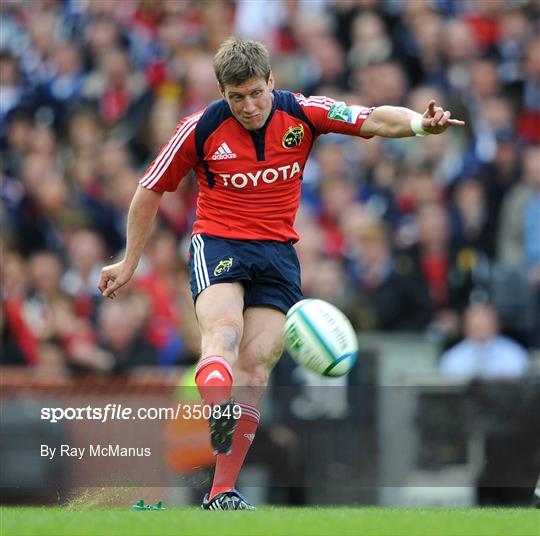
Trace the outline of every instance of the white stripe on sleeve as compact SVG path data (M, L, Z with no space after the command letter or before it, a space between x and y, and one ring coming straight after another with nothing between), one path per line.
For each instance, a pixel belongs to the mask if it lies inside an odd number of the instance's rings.
M203 112L201 112L190 119L182 126L169 142L169 145L165 151L160 155L158 157L151 167L139 182L142 187L151 188L157 183L172 161L175 155L181 147L184 142L195 128L199 118L201 117Z

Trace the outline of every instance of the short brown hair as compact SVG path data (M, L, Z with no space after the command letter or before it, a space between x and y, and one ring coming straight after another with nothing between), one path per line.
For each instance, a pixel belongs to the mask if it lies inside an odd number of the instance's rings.
M227 84L240 85L252 78L257 77L261 77L268 81L271 69L269 53L266 47L262 43L255 41L242 39L237 37L230 37L223 43L214 57L213 64L215 75L222 89Z

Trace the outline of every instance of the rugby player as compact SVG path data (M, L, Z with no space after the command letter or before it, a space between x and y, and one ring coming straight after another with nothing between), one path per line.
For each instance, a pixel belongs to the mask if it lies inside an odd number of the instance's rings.
M451 126L462 126L464 122L449 118L451 114L430 101L423 115L403 107L385 106L370 108L338 101L322 96L305 96L275 89L268 51L262 43L232 37L223 43L214 58L214 70L222 98L200 111L181 120L172 136L142 177L129 209L127 225L127 244L123 260L102 269L99 288L103 296L113 298L134 273L151 230L163 192L172 192L191 169L195 170L199 192L190 248L190 283L201 335L201 357L196 370L196 382L204 403L218 409L210 419L211 440L216 456L216 469L212 488L203 501L203 509L253 509L251 505L235 488L237 478L258 426L260 403L272 369L282 354L285 313L302 297L299 263L293 245L299 238L293 227L299 204L304 166L315 141L321 134L336 133L367 138L374 136L393 137L422 136L441 133ZM235 419L230 410L233 403L241 406L240 419Z

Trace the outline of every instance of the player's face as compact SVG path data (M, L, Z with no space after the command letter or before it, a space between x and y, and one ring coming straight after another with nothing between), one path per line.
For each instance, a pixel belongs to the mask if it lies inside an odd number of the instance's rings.
M263 127L272 110L274 82L271 72L267 83L264 78L253 78L237 86L228 84L219 90L227 101L234 116L247 130L257 130Z

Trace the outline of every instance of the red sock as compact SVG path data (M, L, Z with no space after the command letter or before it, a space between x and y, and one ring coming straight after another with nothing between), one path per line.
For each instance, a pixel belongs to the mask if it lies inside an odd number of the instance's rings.
M245 458L254 438L260 419L260 412L253 406L245 404L239 404L241 407L241 415L239 419L234 433L231 453L228 455L223 454L217 455L213 486L210 492L210 498L212 498L217 494L235 487L237 479Z
M211 405L222 402L231 398L232 383L233 383L231 366L223 357L214 355L202 358L196 368L195 381L202 399L207 404Z

